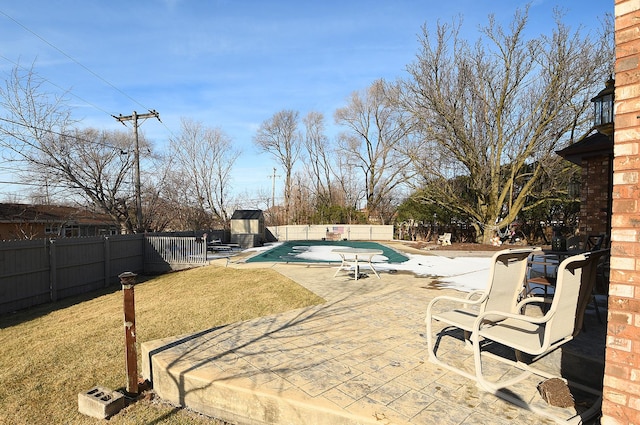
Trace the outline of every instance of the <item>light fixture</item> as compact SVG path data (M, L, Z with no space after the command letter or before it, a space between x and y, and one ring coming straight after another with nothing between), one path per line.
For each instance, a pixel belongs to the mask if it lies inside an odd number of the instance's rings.
M599 92L596 96L591 99L594 104L594 127L600 132L610 137L613 133L614 117L613 119L614 93L615 80L611 77L605 84L605 88Z

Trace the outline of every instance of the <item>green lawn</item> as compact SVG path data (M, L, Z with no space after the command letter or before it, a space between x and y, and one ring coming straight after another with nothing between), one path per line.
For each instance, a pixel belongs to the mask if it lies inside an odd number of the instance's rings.
M0 424L87 424L103 422L78 413L77 394L98 385L113 389L123 389L127 381L125 369L124 346L123 300L119 284L106 290L0 317ZM264 269L242 270L210 266L153 277L135 286L137 342L194 332L226 324L321 303L325 300L272 270ZM192 412L164 404L147 393L145 397L131 405L109 420L109 424L205 424L218 423Z

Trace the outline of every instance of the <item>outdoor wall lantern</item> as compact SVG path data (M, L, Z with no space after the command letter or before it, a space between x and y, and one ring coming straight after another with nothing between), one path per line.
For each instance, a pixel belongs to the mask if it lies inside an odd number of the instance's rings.
M600 132L610 137L613 133L613 123L614 89L615 81L611 76L605 84L605 88L599 92L596 96L591 99L594 104L594 127Z

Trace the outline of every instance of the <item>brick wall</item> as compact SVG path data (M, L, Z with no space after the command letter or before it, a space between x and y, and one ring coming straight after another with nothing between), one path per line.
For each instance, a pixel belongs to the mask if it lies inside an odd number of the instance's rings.
M609 205L609 195L611 191L610 185L611 159L606 155L583 159L582 164L582 180L580 222L580 233L585 235L600 234L610 234L610 224L608 218L610 216Z
M611 249L611 272L609 294L609 311L604 386L603 415L601 423L605 425L640 424L640 209L640 117L640 27L640 0L615 0L616 66L614 161Z

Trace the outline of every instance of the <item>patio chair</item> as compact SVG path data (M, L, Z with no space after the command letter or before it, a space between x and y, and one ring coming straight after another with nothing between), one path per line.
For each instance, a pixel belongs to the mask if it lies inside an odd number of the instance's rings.
M534 367L534 363L573 339L582 328L584 312L591 297L596 276L596 269L599 259L609 250L602 250L576 255L565 259L559 264L554 295L549 308L543 316L539 317L528 316L522 313L526 304L547 301L541 297L525 297L514 309L507 305L502 309L487 310L476 317L471 333L471 344L474 352L475 380L481 388L517 405L558 421L563 420L552 414L547 410L529 404L519 397L505 388L513 385L534 374L549 379L555 376ZM483 357L490 357L515 367L520 373L515 377L498 382L491 381L483 375ZM493 353L483 348L490 346L490 341L515 350L515 361ZM596 414L599 408L600 399L584 412L566 420L570 423L578 423ZM600 391L572 382L574 387L601 397ZM525 361L523 353L533 356ZM462 371L464 376L469 376L466 372Z
M588 235L586 243L586 249L590 251L594 251L606 248L608 244L608 236L605 234L599 234L595 235Z
M590 252L590 259L589 268L584 270L584 272L588 273L589 280L586 287L581 289L579 297L575 324L576 328L576 334L581 330L585 331L584 320L584 315L589 303L592 302L599 323L603 323L595 296L596 292L595 288L598 281L598 277L601 276L602 270L608 260L610 252L610 249L602 249Z
M570 256L568 255L549 254L551 255L532 255L529 260L529 269L526 280L525 288L525 296L543 296L547 305L551 303L557 279L557 270L561 260ZM605 254L609 252L608 248L591 251L598 258L592 266L594 270L590 275L595 279L592 288L592 293L586 300L587 302L591 300L599 322L602 323L602 320L597 302L595 296L595 286L597 282L597 277L602 276L605 266L604 261L606 258Z
M566 239L566 250L553 252L545 251L530 258L529 269L526 284L526 295L535 296L542 292L546 298L552 293L552 289L555 284L556 274L557 268L562 260L570 256L587 251L594 251L601 248L596 248L590 249L586 247L588 238L583 235L575 235Z
M433 337L432 325L435 320L463 330L466 344L470 343L469 337L477 316L485 311L500 310L507 308L509 312L514 312L524 287L524 282L527 266L527 259L533 253L538 252L541 248L521 248L497 251L492 257L487 286L485 290L471 292L465 297L440 296L433 299L428 306L425 320L429 355L429 360L443 367L459 371L437 358ZM438 312L435 308L437 304L445 304L450 305L453 303L459 307ZM473 376L469 374L469 379Z
M566 239L566 247L567 251L585 251L586 241L587 238L583 235L574 235Z
M450 246L451 244L451 233L444 233L444 234L439 236L438 239L438 243L442 245L443 246Z

